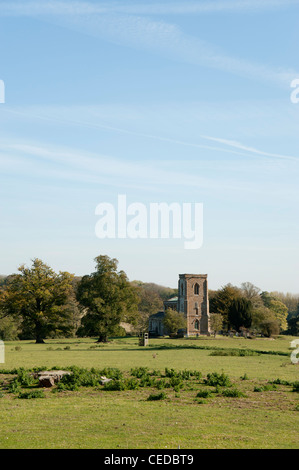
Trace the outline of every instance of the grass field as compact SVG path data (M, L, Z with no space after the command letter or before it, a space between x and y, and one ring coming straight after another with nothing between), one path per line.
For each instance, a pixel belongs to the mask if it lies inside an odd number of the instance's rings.
M279 337L275 340L259 339L230 338L217 336L193 339L151 339L149 347L139 347L137 338L115 338L105 345L96 343L94 339L47 340L45 344L36 344L32 341L5 342L5 363L0 365L0 448L53 449L95 448L102 449L180 449L253 448L260 449L273 448L298 448L299 409L298 392L294 384L299 381L299 365L291 363L290 337ZM75 390L62 390L44 389L44 398L20 399L18 393L9 391L9 384L15 377L18 368L33 369L67 368L72 366L100 370L107 368L119 369L126 380L132 379L132 368L146 368L154 381L150 385L122 390L105 390L102 385L82 386ZM176 372L187 370L200 372L201 376L191 376L176 387L174 383L158 390L157 381L171 381L165 374L165 369L172 369ZM231 383L230 387L207 385L206 378L213 372L227 375ZM37 391L37 384L21 386L23 392ZM148 401L150 395L160 393L163 399ZM236 396L229 396L232 390L237 390Z

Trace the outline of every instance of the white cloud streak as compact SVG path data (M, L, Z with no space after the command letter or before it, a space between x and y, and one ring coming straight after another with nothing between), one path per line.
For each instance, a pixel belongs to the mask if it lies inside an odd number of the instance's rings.
M257 2L252 0L243 2L237 1L212 2L179 4L150 4L146 5L96 4L85 2L26 2L28 3L5 2L1 4L0 15L9 15L39 17L43 19L91 36L101 38L118 45L154 52L173 60L223 71L251 79L270 83L289 88L290 81L297 75L296 71L280 69L252 62L242 58L230 56L220 49L196 37L186 34L175 24L160 20L155 21L146 16L137 15L158 14L175 12L187 14L222 11L247 11L252 4L255 9L263 7L269 8L295 5L299 4L299 0L287 1L270 0Z
M137 15L175 15L198 14L205 14L223 12L234 13L247 13L251 11L255 12L272 9L281 9L299 5L299 0L232 0L228 1L224 0L211 0L213 1L189 2L151 3L144 4L136 3L126 3L109 2L94 3L81 1L47 1L39 2L35 1L19 2L1 2L0 16L24 16L47 15L81 15L119 13Z
M213 137L207 136L201 136L201 138L219 143L224 144L230 147L244 151L248 152L251 154L256 154L262 156L273 158L277 159L275 158L286 160L290 160L299 162L299 157L273 153L267 152L251 147L244 145L241 143L236 141Z

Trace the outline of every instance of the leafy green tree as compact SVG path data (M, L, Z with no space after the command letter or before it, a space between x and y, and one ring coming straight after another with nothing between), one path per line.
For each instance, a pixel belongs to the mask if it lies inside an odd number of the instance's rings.
M163 325L168 334L175 334L177 333L179 329L183 329L186 328L186 319L183 313L177 311L170 308L166 309L165 314L163 321Z
M105 255L101 255L95 258L96 264L96 271L89 275L84 275L78 285L77 292L77 298L81 305L87 310L81 321L81 326L78 330L78 336L98 336L98 342L107 342L109 336L112 336L121 322L134 323L138 316L138 305L139 299L136 288L130 283L124 271L117 271L118 261Z
M240 329L240 327L249 328L252 322L252 302L244 297L239 296L239 297L234 298L229 308L228 314L228 318L229 324L235 328L238 332Z
M51 334L60 334L66 335L70 328L69 313L66 307L66 302L72 288L72 284L73 275L66 272L55 273L48 265L44 264L41 260L36 258L32 263L32 267L28 268L23 265L17 270L21 273L9 277L9 281L1 288L0 295L0 309L4 317L9 316L22 321L22 329L27 329L35 339L37 343L43 343L45 338Z
M212 297L210 298L209 307L210 312L214 313L218 313L222 315L223 319L223 327L228 330L229 324L228 316L230 307L234 300L240 296L240 289L230 284L226 285L219 290L213 293Z
M223 317L221 314L217 314L215 313L210 315L210 328L213 333L214 333L214 337L216 337L217 332L221 331L223 327Z
M262 292L261 297L265 306L270 310L272 311L279 325L280 330L283 331L287 330L288 325L287 323L288 309L286 305L272 294L270 294L267 292Z

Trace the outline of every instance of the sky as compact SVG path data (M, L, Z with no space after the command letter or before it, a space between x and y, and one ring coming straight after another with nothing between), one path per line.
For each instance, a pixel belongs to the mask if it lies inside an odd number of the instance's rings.
M130 279L176 287L179 273L208 274L209 289L218 289L229 283L239 286L243 282L251 282L262 290L299 293L299 220L298 216L299 190L299 103L291 99L293 81L299 78L298 48L299 36L299 0L271 0L117 1L0 1L0 100L0 274L13 274L21 264L30 265L33 258L40 258L56 271L68 271L79 276L95 271L95 256L106 255L116 259ZM100 217L96 210L99 204L108 203L118 212L119 195L125 196L128 206L135 203L149 211L150 205L160 203L194 206L201 203L203 210L202 229L203 243L198 249L185 249L184 238L162 238L98 237L95 228ZM128 211L126 221L133 220Z

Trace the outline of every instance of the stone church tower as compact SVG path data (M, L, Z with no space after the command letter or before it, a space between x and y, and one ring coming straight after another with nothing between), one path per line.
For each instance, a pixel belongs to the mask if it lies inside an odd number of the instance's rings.
M177 311L184 313L187 319L187 336L192 336L202 334L209 334L209 314L208 291L208 283L206 274L180 274L178 284L178 298Z

